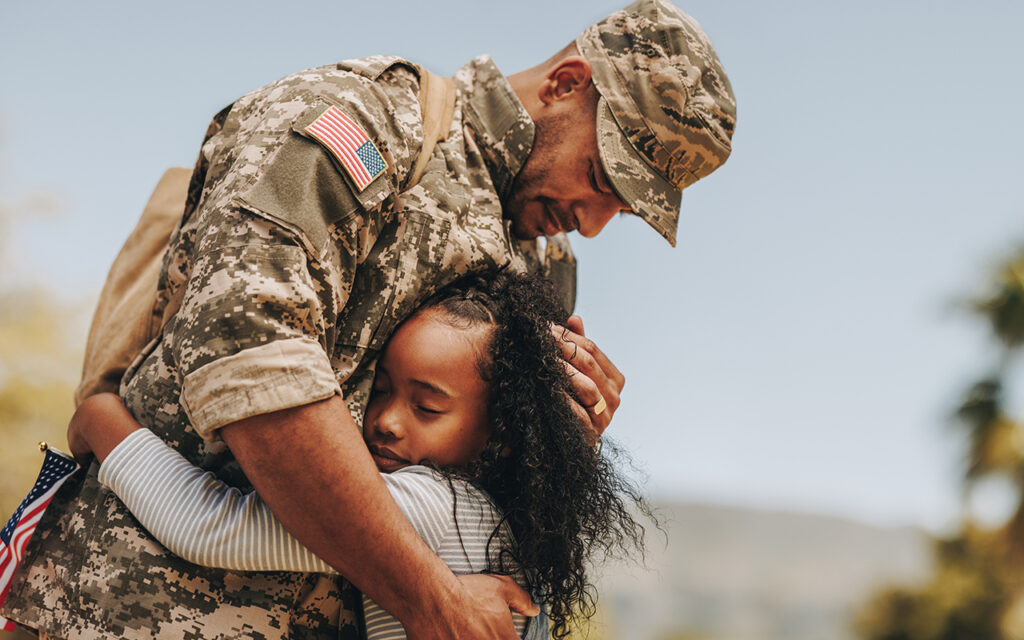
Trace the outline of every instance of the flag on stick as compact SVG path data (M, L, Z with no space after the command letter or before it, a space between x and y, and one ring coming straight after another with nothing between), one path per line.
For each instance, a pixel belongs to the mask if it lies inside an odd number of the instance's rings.
M0 532L0 605L4 602L7 596L11 579L23 556L29 540L51 499L65 480L80 467L69 455L40 442L40 449L44 451L45 455L41 470L34 486L10 519ZM14 623L0 616L0 630L11 631L15 629Z

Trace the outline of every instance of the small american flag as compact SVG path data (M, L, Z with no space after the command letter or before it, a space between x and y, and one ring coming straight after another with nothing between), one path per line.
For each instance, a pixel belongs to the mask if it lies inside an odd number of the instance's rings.
M29 540L51 499L65 480L80 467L70 456L44 444L39 445L45 450L45 456L41 470L34 486L10 519L0 532L0 605L4 602L8 593L11 579L23 556ZM0 616L0 630L11 631L15 629L14 623Z
M359 125L335 107L331 106L304 129L330 150L345 168L353 180L358 190L362 190L386 170L387 165L380 152Z

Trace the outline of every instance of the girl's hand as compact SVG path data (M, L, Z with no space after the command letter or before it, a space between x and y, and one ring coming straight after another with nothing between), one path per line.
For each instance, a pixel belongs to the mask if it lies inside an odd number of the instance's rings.
M78 407L69 424L67 436L72 455L81 463L85 463L92 454L102 463L108 454L128 435L141 427L134 419L123 405L117 395L110 393L103 393L86 398Z
M87 467L89 458L92 456L92 451L87 438L83 424L85 419L83 414L76 410L69 423L67 434L67 439L71 453L76 461L83 467ZM90 398L82 402L84 406Z

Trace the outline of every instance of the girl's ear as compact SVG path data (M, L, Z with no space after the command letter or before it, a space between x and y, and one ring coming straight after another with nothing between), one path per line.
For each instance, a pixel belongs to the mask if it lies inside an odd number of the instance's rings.
M503 446L499 453L499 457L504 458L508 458L512 453L512 449L507 446Z

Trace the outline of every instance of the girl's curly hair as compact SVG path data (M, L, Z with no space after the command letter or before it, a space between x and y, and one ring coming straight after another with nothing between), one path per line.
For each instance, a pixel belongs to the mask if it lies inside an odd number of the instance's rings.
M467 468L446 472L470 481L491 495L514 536L513 546L490 556L491 569L502 574L523 569L534 597L547 604L555 639L568 636L572 619L591 617L595 611L596 592L586 573L587 561L596 554L614 557L634 548L642 553L644 529L627 506L652 519L651 510L635 485L616 472L609 460L592 444L593 438L571 407L572 386L551 326L564 326L568 317L549 282L538 276L502 273L493 278L471 277L446 287L424 305L457 327L493 326L489 348L479 362L480 373L490 388L489 417L492 432L481 457Z

